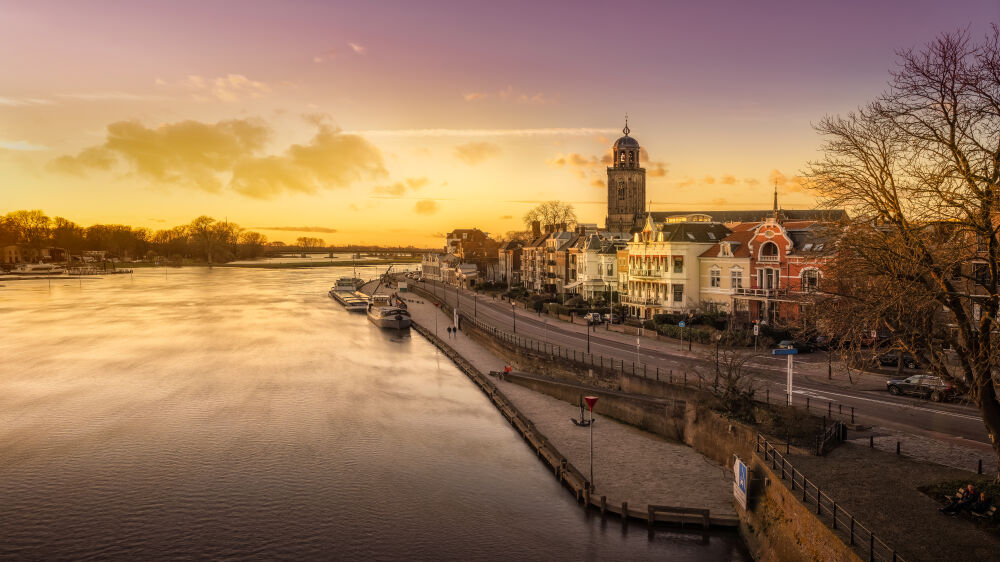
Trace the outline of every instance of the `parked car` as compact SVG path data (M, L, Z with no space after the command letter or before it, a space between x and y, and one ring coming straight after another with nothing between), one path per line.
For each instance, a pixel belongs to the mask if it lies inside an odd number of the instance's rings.
M828 351L837 346L837 342L833 336L820 335L816 337L813 341L814 347L821 350Z
M800 353L809 353L814 350L812 345L807 342L799 342L791 340L783 340L778 343L777 348L780 349L796 349Z
M958 394L951 383L943 380L939 377L930 375L914 375L904 379L894 379L886 382L888 392L895 395L905 394L928 398L933 401L938 402L954 398Z
M602 323L602 315L597 312L586 313L583 318L589 323Z
M900 354L898 350L890 350L890 351L877 356L876 360L880 366L897 367L900 360ZM905 368L914 369L920 367L920 364L914 356L911 353L905 352L902 355L902 363Z
M622 322L621 316L614 314L608 314L604 315L603 319L605 322L609 322L613 324L618 324Z

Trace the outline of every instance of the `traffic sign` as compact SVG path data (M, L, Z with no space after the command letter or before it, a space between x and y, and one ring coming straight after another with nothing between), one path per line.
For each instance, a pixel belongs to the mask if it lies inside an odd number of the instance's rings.
M584 399L588 406L590 411L592 412L595 404L596 404L598 400L598 396L585 396Z
M753 327L753 334L756 336L760 335L759 334L759 326L758 324L754 324Z
M687 325L686 324L684 321L680 321L679 323L679 327L682 328L683 328Z
M733 488L735 498L744 510L746 509L748 476L746 465L737 457L734 466L734 479Z
M773 355L797 355L799 350L795 349L775 349L771 351Z

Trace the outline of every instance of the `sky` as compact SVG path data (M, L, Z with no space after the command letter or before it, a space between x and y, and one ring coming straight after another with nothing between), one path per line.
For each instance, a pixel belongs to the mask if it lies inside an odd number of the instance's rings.
M801 2L795 1L520 2L430 1L213 1L185 2L0 0L0 212L35 208L85 224L118 223L157 229L186 223L203 214L236 222L282 242L309 235L334 243L441 245L444 231L476 227L497 235L523 227L522 215L540 201L559 200L573 203L580 221L603 224L606 211L606 156L628 117L631 135L641 143L652 211L769 208L775 184L784 208L812 208L817 202L799 178L822 142L811 126L825 116L848 112L883 92L900 49L918 48L943 32L967 29L980 38L1000 17L998 0Z

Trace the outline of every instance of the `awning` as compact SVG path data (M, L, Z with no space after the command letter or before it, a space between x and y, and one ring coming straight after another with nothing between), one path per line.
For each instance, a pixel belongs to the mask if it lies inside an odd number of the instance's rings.
M572 289L577 287L583 283L582 281L577 281L564 285L563 289Z

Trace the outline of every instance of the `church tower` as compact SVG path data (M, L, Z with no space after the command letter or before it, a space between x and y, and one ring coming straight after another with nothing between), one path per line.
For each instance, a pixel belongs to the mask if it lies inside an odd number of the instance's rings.
M640 146L635 139L629 136L630 130L626 122L623 131L624 135L613 144L613 164L607 168L608 184L608 203L606 221L606 229L611 232L627 233L641 226L641 222L646 212L645 205L645 169L639 166Z

